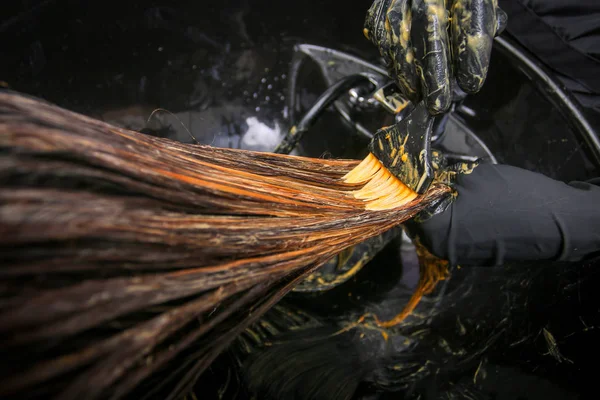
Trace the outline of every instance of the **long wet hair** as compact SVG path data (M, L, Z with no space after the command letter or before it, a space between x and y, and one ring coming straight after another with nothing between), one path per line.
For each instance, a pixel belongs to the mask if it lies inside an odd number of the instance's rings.
M350 195L357 187L341 180L359 161L315 159L185 144L122 129L20 94L0 91L0 242L2 258L0 270L0 396L15 398L59 397L65 399L125 398L163 387L172 399L186 393L200 374L248 326L276 304L294 285L340 251L397 226L447 192L447 187L437 186L403 207L380 211L365 210L364 203Z

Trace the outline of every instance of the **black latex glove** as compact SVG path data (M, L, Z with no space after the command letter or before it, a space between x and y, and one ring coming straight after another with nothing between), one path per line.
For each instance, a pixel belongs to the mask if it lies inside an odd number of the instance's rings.
M452 95L451 83L453 75L461 89L467 93L476 93L481 89L488 71L493 38L503 30L506 24L506 15L497 5L497 0L375 0L367 13L364 32L367 37L379 50L386 63L391 76L395 79L402 93L416 104L424 98L431 113L435 115L447 111L451 105ZM450 36L448 32L449 15L451 23Z
M448 260L454 265L475 266L500 265L510 261L550 260L555 261L577 261L600 254L600 187L589 183L577 182L567 184L527 170L505 165L481 164L470 173L457 175L454 187L458 193L456 199L442 212L421 223L413 221L407 224L410 233L417 236L424 245L436 256Z

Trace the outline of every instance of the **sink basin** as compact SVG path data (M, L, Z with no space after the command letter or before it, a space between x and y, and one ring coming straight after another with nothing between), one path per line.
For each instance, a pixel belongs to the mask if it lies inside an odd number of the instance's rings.
M1 85L44 98L67 108L116 124L183 142L266 151L272 151L297 118L335 80L358 69L386 79L377 51L362 35L363 20L370 1L352 3L335 1L278 2L225 0L209 5L196 1L165 2L141 2L42 0L16 6L0 20L0 43L4 52L0 72ZM422 398L436 398L432 391L462 399L468 391L501 399L573 398L591 388L595 377L590 350L597 347L599 263L592 261L578 264L509 265L497 268L458 269L418 306L414 316L398 329L417 342L417 347L397 346L397 356L424 368L411 376L390 373L390 381L367 380L355 398L360 398ZM436 145L449 153L523 167L565 181L590 179L599 175L600 157L597 117L584 111L528 52L506 36L496 40L488 79L481 93L469 97L453 111ZM409 242L399 232L355 275L324 292L294 292L284 302L330 321L344 320L371 309L392 315L403 307L418 279L418 266ZM292 153L320 157L362 158L370 135L391 117L377 108L360 114L347 105L349 94L328 110ZM206 398L246 398L244 385L232 383L231 374L244 379L229 353L224 355L198 382L195 393L205 393ZM293 67L301 52L311 59L301 69Z

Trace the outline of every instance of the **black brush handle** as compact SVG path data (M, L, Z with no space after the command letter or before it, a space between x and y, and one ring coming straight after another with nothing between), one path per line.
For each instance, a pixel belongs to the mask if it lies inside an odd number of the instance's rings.
M435 118L429 113L425 103L421 102L416 107L412 113L396 124L378 130L369 146L371 153L377 157L388 170L410 188L420 194L426 192L434 178L434 172L431 160L431 150L430 145Z

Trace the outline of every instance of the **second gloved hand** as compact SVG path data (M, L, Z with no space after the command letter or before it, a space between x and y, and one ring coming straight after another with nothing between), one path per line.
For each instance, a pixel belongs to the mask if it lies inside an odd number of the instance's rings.
M497 5L497 0L375 0L368 12L365 23L365 34L370 41L378 47L391 75L396 81L401 91L407 98L416 103L424 99L430 112L435 115L447 111L451 104L452 96L451 83L454 76L461 90L470 93L476 93L481 89L487 74L492 46L493 38L504 29L506 22L506 15ZM447 32L450 23L450 36Z
M455 192L455 196L439 206L427 215L421 215L406 223L409 233L417 238L436 256L462 266L484 266L501 265L507 262L538 261L578 261L598 256L600 251L600 186L584 182L563 183L538 173L507 165L487 164L483 163L474 168L467 168L464 172L457 168L451 168L457 172L445 177L441 175L440 180L450 182Z

